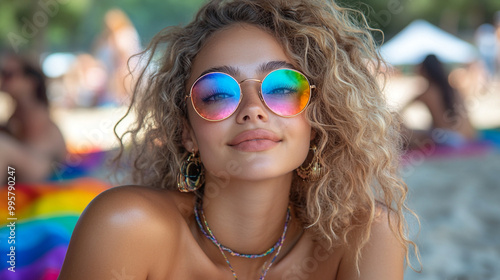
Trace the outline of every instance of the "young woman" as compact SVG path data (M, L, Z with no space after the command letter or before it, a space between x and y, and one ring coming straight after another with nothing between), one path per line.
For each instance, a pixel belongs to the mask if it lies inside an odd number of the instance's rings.
M462 96L452 88L448 81L448 75L445 70L443 65L434 54L425 57L421 64L418 65L417 72L429 83L423 92L405 106L404 110L410 105L417 101L421 102L427 107L432 118L432 126L427 130L415 130L405 129L404 131L410 148L418 148L419 144L431 141L437 145L453 147L458 148L476 139L476 132L470 121Z
M168 28L156 36L146 52L148 60L137 85L131 108L137 115L137 123L130 131L132 147L134 151L134 176L142 186L124 186L112 189L98 196L86 209L75 229L59 279L215 279L403 279L404 261L411 243L405 235L403 211L406 187L397 175L398 144L397 121L386 106L370 64L379 61L369 30L354 26L350 12L330 2L310 0L304 1L236 0L231 1L209 1L200 11L192 23L183 28Z
M6 124L0 126L0 166L6 171L8 165L16 168L16 178L17 182L26 181L41 181L47 179L53 171L52 163L64 161L66 154L66 148L63 136L51 117L49 110L49 103L46 92L45 77L41 69L27 59L19 56L9 55L2 58L0 77L0 91L7 93L14 101L14 109ZM0 185L6 184L6 172L0 174Z

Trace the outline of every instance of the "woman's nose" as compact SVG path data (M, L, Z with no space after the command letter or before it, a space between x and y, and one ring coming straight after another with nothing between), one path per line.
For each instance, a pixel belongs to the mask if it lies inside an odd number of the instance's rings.
M268 122L268 110L267 108L261 99L259 94L261 82L254 80L246 80L241 83L242 96L242 100L238 109L236 117L237 122L240 123L261 121Z

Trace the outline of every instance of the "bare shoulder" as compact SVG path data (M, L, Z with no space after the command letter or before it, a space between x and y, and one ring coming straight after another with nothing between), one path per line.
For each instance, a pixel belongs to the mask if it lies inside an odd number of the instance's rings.
M376 207L375 212L375 218L372 225L370 241L381 241L380 239L386 240L387 239L391 240L393 239L397 239L394 232L397 230L396 220L397 218L395 214L390 212L387 207L379 203Z
M356 268L355 257L353 250L346 250L340 266L339 274L337 279L342 279L399 280L403 280L405 252L394 232L395 232L397 227L395 217L390 214L387 209L382 206L377 206L375 217L370 230L370 236L366 245L362 248L361 255L359 262L359 275Z
M176 197L175 193L171 191L163 189L142 186L130 185L123 186L112 188L101 193L90 203L84 213L85 214L95 208L103 208L100 210L108 210L105 212L114 213L129 209L142 210L139 212L148 212L148 215L155 214L155 210L170 211L174 213L177 211L176 202L181 199ZM154 218L154 216L149 216L149 218Z
M105 191L98 195L87 207L82 215L81 221L88 220L97 223L104 223L107 225L121 226L126 227L137 221L152 223L160 222L163 224L175 223L179 213L173 193L166 190L141 186L120 186Z
M183 216L177 206L178 200L183 201L170 191L139 186L121 186L106 191L97 196L87 207L81 216L74 230L63 267L59 279L112 279L124 274L133 276L137 279L146 279L149 273L159 260L168 260L173 258L177 248L177 241L181 230L179 224L183 223ZM158 250L158 248L169 248L165 250Z

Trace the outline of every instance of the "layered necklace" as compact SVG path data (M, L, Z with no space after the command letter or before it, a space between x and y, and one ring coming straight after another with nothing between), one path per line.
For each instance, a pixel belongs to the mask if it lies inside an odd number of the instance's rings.
M263 264L261 275L259 280L264 280L265 276L280 252L283 244L285 240L289 222L291 218L290 211L290 207L288 207L287 212L286 219L283 232L279 240L275 244L275 245L262 254L244 254L236 252L227 247L223 245L217 240L209 226L203 211L202 206L202 200L198 199L196 203L195 202L194 212L197 223L201 231L207 239L211 240L219 249L230 269L235 279L238 280L237 276L224 251L228 252L230 255L239 257L250 258L258 258L266 256L274 252L276 252L275 254L267 266L266 267L267 262Z

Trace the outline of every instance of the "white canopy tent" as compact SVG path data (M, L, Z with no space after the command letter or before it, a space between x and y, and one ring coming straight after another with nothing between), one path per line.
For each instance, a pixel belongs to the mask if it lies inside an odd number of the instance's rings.
M428 54L435 54L443 63L468 63L474 61L477 57L477 51L475 46L450 34L423 20L415 20L399 33L381 47L381 53L384 59L389 63L393 65L412 65L420 63Z

